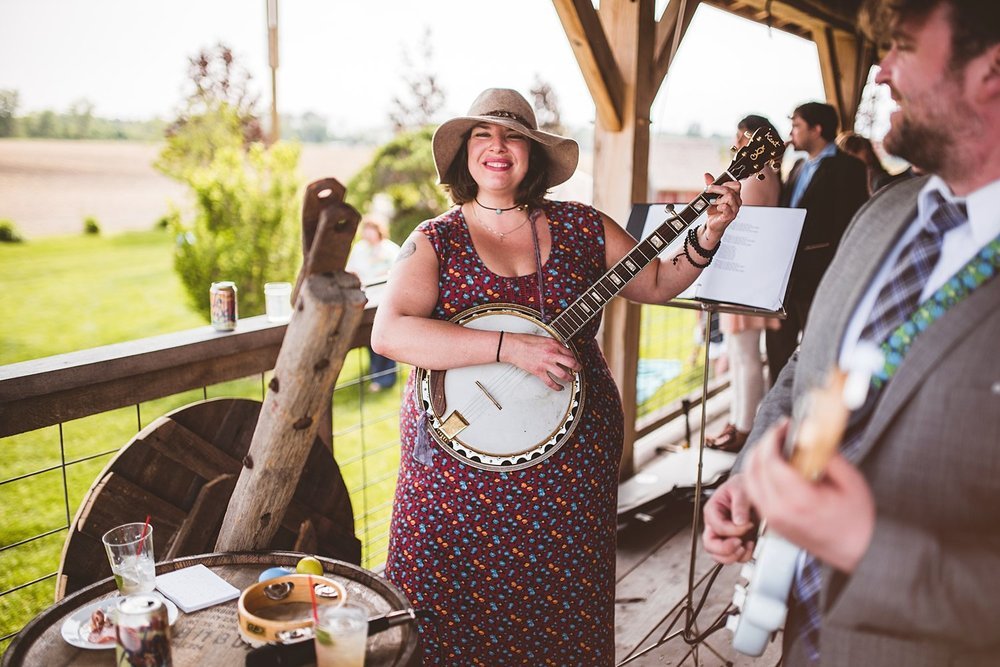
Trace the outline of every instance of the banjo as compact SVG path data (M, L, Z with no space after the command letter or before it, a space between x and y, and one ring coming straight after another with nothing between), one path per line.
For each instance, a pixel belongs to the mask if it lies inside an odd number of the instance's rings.
M538 378L510 363L488 363L440 371L416 369L416 390L431 436L447 453L476 468L495 471L519 470L541 462L558 450L571 437L587 398L583 374L575 370L564 391L553 391ZM535 310L513 304L486 304L463 311L449 321L474 329L552 337L575 352L571 339L615 296L676 237L692 224L712 203L716 196L704 191L685 208L662 223L551 322L543 322ZM784 150L784 143L773 126L760 127L712 185L743 179L760 171L768 164L775 166Z

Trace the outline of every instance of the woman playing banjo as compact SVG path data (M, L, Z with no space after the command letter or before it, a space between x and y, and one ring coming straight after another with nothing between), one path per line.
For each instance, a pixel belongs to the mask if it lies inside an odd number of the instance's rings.
M487 407L453 409L451 418L428 416L435 389L410 376L401 411L402 454L393 512L386 574L425 615L420 628L425 665L611 665L614 658L614 587L617 487L623 435L623 415L618 391L595 338L600 318L587 320L566 343L541 332L637 244L617 223L588 205L546 200L546 190L568 179L576 169L579 149L574 140L538 130L531 106L514 90L488 89L475 100L468 114L445 122L434 135L433 152L439 178L457 206L418 227L405 243L393 268L372 330L372 346L378 353L420 368L457 374L467 368L497 368L504 388L476 381L472 396L447 396L448 405L471 406L474 397ZM708 262L740 205L738 182L706 188L715 198L704 223L672 259L651 261L620 293L636 302L663 304L689 285ZM503 444L533 427L522 407L542 400L541 393L564 397L576 387L579 395L570 402L580 409L558 431L563 437L557 446L540 447L526 464L511 454L461 456L441 445L443 432L459 442L479 428L486 442ZM497 322L525 322L521 312L532 312L538 330L462 324L462 314L492 304L514 304ZM493 419L486 428L474 420L479 413Z

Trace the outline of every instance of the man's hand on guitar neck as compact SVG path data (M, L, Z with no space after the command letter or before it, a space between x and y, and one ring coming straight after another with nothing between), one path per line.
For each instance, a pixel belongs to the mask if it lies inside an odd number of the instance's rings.
M847 573L852 572L868 548L875 526L875 505L869 486L860 472L840 454L834 455L827 465L824 474L815 482L806 481L785 459L781 453L788 425L787 419L777 424L764 435L750 454L741 477L742 486L751 504L772 530L834 568Z
M703 535L703 544L707 552L718 562L726 564L747 561L751 557L754 546L753 540L756 535L756 526L751 517L751 509L742 474L737 473L732 476L714 492L705 505L704 514L705 527Z

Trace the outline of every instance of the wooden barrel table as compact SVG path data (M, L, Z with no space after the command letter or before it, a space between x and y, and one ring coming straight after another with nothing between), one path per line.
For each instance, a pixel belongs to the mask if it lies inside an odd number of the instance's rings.
M103 650L77 648L66 642L61 635L62 624L75 612L93 602L112 597L118 593L113 578L107 578L65 598L40 614L22 630L3 656L2 667L47 665L104 666L114 663L114 644ZM205 665L243 665L251 646L241 639L238 627L237 599L195 612L180 614L172 629L171 647L174 667ZM306 554L274 551L209 554L181 558L156 564L157 575L199 564L204 565L240 590L254 584L263 570L273 566L293 566ZM344 585L349 599L365 605L372 616L410 607L408 601L396 587L371 572L346 562L320 557L326 576ZM408 624L395 627L369 637L366 655L366 667L410 667L420 664L418 635L415 627Z

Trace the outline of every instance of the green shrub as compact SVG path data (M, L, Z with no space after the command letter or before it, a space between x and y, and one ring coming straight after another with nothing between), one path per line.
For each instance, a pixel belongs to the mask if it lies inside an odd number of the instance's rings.
M24 241L24 239L14 222L8 219L0 219L0 243L20 243Z
M194 220L185 222L177 211L170 213L171 225L177 236L175 267L194 309L209 318L209 290L212 282L231 280L237 284L240 316L249 316L264 313L263 286L268 281L294 281L301 258L298 217L298 194L300 183L297 167L300 151L298 146L278 142L267 149L261 144L254 144L246 151L230 146L216 150L209 166L189 168L181 180L191 187L195 200Z
M84 234L89 235L100 235L101 231L100 225L97 219L92 216L87 216L84 220Z
M442 188L438 185L431 149L433 128L425 127L418 130L402 132L386 144L377 149L371 161L356 174L347 185L347 202L360 211L367 211L375 195L383 191L391 198L396 213L390 227L390 238L400 244L421 221L436 216L448 207L448 201Z

